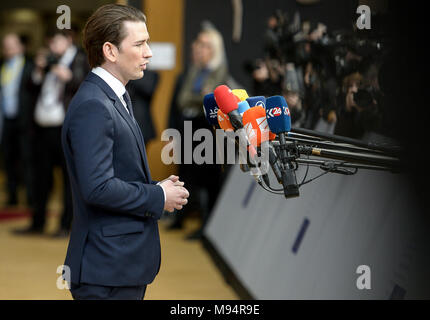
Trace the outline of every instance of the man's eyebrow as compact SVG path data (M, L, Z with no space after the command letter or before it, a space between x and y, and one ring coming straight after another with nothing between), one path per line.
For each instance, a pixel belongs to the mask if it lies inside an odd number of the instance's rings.
M143 43L146 42L144 41L149 42L150 39L148 38L149 39L142 40L138 40L133 43L137 43L135 44L139 43Z

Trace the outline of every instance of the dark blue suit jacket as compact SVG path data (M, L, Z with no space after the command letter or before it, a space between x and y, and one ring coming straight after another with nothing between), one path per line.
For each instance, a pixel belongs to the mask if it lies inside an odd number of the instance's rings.
M151 179L143 137L137 124L128 113L112 89L98 76L90 72L70 103L62 129L62 142L72 189L74 214L71 234L65 264L71 269L71 283L84 283L108 286L137 286L151 283L159 270L161 253L157 219L161 217L164 206L164 196L162 188Z

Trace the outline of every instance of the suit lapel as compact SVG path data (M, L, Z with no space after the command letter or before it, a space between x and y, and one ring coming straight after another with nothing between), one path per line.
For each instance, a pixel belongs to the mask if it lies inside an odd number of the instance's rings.
M131 130L135 138L140 152L141 158L144 168L145 174L149 182L152 182L147 161L146 152L142 136L138 127L137 123L131 117L118 97L105 81L91 71L88 75L86 80L92 82L96 83L106 94L113 102L114 107L120 114L127 123Z
M147 162L146 152L142 137L139 129L137 124L134 119L132 119L130 115L126 110L124 106L117 96L115 95L116 98L114 104L115 107L121 115L126 121L134 135L137 142L144 166L146 176L147 176L148 180L152 180L151 179Z
M143 154L145 155L145 159L144 164L147 175L149 182L153 181L152 180L150 173L149 167L148 166L148 162L146 156L146 149L143 136L138 124L134 118L134 121L136 127L137 127L139 135L140 135L143 148Z

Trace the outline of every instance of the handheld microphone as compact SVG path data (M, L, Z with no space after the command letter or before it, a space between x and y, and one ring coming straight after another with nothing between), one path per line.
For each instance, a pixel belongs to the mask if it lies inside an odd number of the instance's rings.
M231 124L229 119L227 115L224 114L221 110L222 109L218 109L217 113L217 117L218 123L220 128L226 132L231 131L233 132L234 130L233 126ZM239 156L241 160L240 163L240 169L244 172L248 172L249 170L249 166L248 168L247 164L242 163L246 161L246 159L241 155L243 154L239 153ZM228 134L227 136L228 139L232 139ZM234 139L232 141L236 142Z
M243 128L242 119L237 109L238 107L238 103L237 99L238 99L226 85L219 85L214 91L214 96L217 104L224 114L228 115L233 126L237 130Z
M230 122L234 129L238 134L240 142L245 144L244 146L249 153L251 159L255 159L257 152L254 146L250 143L248 138L245 132L243 127L242 118L238 110L238 99L226 85L221 85L214 89L214 96L217 103L220 109L224 114L228 115ZM254 170L251 170L252 173L258 184L262 183L260 174ZM255 167L253 164L248 162L248 167ZM268 181L268 177L266 174L264 179Z
M240 99L240 101L244 101L249 97L246 91L247 90L241 89L233 89L232 92L234 95Z
M219 108L215 100L214 94L213 93L209 93L204 96L203 104L203 108L205 116L209 124L215 129L221 128L219 126L219 125L217 117L217 113L219 109Z
M223 143L218 139L222 138L217 134L217 129L220 129L218 118L218 114L219 108L215 100L213 92L205 95L203 101L203 108L206 119L212 127L215 132L215 141L217 153L222 159L223 155L223 149L222 151ZM227 118L229 123L228 116ZM230 126L231 128L231 123Z
M243 129L242 118L238 110L238 105L237 98L226 85L219 85L214 91L214 96L217 103L219 107L224 114L228 115L230 122L236 132L238 132L239 136L244 143L246 143L246 148L249 152L252 157L256 156L256 151L254 147L250 144L248 139Z
M250 138L250 141L254 146L259 147L264 159L264 155L268 154L269 163L279 183L283 185L283 179L282 175L281 164L277 157L276 152L273 146L269 141L272 140L276 137L269 129L266 117L266 113L265 109L261 106L256 106L245 111L243 118L243 122L245 126L247 133Z
M266 105L266 98L263 96L253 96L246 99L246 100L251 108L257 106L262 106L264 109Z
M283 176L283 180L284 194L286 198L295 197L299 196L299 190L293 164L291 163L290 154L288 150L285 136L291 129L291 118L289 109L284 97L280 96L271 96L266 101L266 113L267 121L271 131L277 135L278 135L280 143L281 155L281 160L284 167Z

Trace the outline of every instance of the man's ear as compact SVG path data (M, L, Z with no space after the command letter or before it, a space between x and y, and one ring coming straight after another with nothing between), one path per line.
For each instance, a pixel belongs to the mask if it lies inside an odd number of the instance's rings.
M110 62L115 63L117 59L118 55L118 49L116 46L109 42L105 42L102 47L102 49L105 59Z

